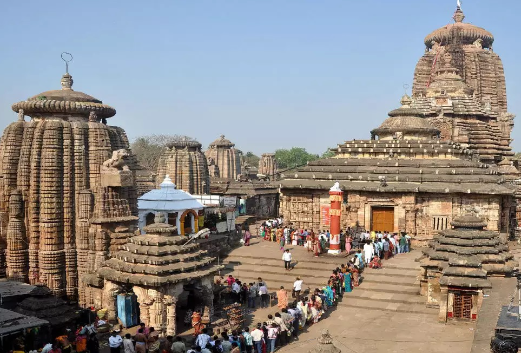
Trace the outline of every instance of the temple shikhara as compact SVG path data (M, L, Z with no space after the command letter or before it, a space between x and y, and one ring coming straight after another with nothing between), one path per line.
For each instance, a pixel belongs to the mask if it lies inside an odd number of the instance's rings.
M375 231L404 232L414 235L414 241L424 243L441 231L449 229L452 221L471 207L485 220L488 230L513 234L516 224L516 188L511 182L520 175L509 160L513 155L510 145L514 116L507 112L505 80L501 58L491 50L494 38L488 31L463 21L465 17L459 6L453 16L454 22L431 33L425 39L425 53L419 61L414 73L412 95L402 96L400 108L391 111L388 118L378 127L371 131L371 139L347 141L330 150L335 153L335 157L311 162L305 167L286 173L280 183L281 211L285 218L302 228L323 229L329 227L329 188L334 181L338 181L345 192L342 213L343 227L356 226Z
M329 149L332 155L289 170L279 170L275 153L265 153L246 162L243 154L224 134L205 148L195 139L181 138L157 149L157 163L141 168L122 127L107 125L117 111L96 98L73 89L73 79L67 69L61 80L61 89L46 91L12 105L14 121L4 129L0 145L0 282L28 282L45 295L19 303L26 312L47 311L39 303L57 308L73 305L107 311L105 319L131 327L142 321L164 336L177 334L180 313L200 312L205 324L213 322L214 298L222 299L215 289L222 279L213 277L223 269L222 260L238 242L249 220L261 221L280 216L284 226L318 231L330 230L328 257L342 253L343 231L348 227L361 230L408 234L418 249L419 291L428 305L439 306L439 321L451 319L476 319L486 291L492 287L491 277L511 276L518 266L508 247L508 239L514 236L521 210L521 177L511 146L514 115L508 112L505 76L501 59L493 50L494 37L490 32L467 22L459 5L453 16L454 22L430 33L418 47L421 56L414 71L412 93L396 98L396 105L364 138L341 142ZM238 258L247 262L250 255ZM324 340L323 345L337 349Z

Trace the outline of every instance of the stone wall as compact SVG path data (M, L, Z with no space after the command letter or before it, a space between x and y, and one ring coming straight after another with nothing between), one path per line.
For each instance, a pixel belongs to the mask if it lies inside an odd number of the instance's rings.
M422 244L433 237L438 231L450 227L450 223L454 217L464 214L470 209L475 210L488 224L487 229L494 231L508 232L511 226L507 223L511 213L516 211L510 197L482 195L426 194L404 193L372 193L356 191L357 192L346 192L347 198L342 206L342 212L341 225L343 229L357 225L368 230L371 226L371 207L376 206L385 206L394 207L394 232L405 231ZM281 189L280 213L287 220L299 228L312 229L316 231L330 228L325 221L324 213L329 205L329 196L327 190L309 190Z

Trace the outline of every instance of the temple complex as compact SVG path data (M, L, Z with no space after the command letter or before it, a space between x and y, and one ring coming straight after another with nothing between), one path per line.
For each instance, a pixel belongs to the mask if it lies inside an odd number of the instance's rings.
M0 275L49 287L55 296L77 298L83 303L84 275L93 272L109 257L111 250L120 241L134 232L137 218L137 201L134 177L135 159L128 150L129 142L122 128L107 125L106 121L117 113L115 109L84 93L73 90L73 77L67 72L61 79L61 90L53 90L41 93L13 105L11 109L18 114L18 120L6 127L0 142ZM6 248L8 258L2 258Z
M266 178L270 180L274 180L278 170L276 161L274 153L263 153L259 161L258 172L259 178Z
M226 139L224 135L221 135L218 139L211 143L205 153L208 163L210 177L215 178L220 178L236 180L241 173L241 163L240 152L230 140Z
M159 160L156 178L156 186L159 186L167 174L171 178L178 188L192 194L209 194L210 186L209 174L207 160L204 154L201 150L202 145L198 142L193 140L184 139L168 143Z
M103 289L93 287L89 288L95 301L96 307L109 308L108 315L109 319L121 318L125 316L125 312L116 312L116 298L115 293L128 297L135 296L139 305L139 320L148 326L152 326L162 334L176 335L176 319L179 315L179 309L185 310L189 307L193 310L202 309L203 317L210 318L213 310L213 276L222 266L213 264L214 258L208 256L206 250L201 250L198 244L183 236L175 234L175 227L165 222L165 216L161 213L157 213L155 223L144 227L146 234L134 236L98 270L99 276L103 278ZM189 292L188 304L181 306L178 299L185 291ZM118 310L123 306L118 305Z
M492 50L494 39L492 34L484 29L463 21L465 17L459 6L453 16L454 23L435 30L425 38L425 53L419 61L414 72L413 87L413 106L423 113L430 123L440 129L442 139L461 143L478 152L481 160L488 163L498 162L504 157L514 156L510 146L514 115L507 112L507 100L504 70L500 57Z
M519 193L512 182L518 176L512 163L506 159L513 155L510 145L510 134L513 123L513 115L507 113L503 70L499 57L491 51L493 37L484 30L463 22L463 14L459 6L454 16L455 24L443 28L428 36L426 42L428 50L420 61L415 72L413 95L402 97L401 107L390 112L388 118L377 128L371 131L371 139L348 141L332 149L335 157L310 162L307 166L285 174L280 184L280 213L299 228L328 229L331 220L328 190L334 182L338 181L343 192L342 227L357 226L370 230L408 233L417 241L429 240L437 233L450 227L450 223L468 207L476 208L480 217L487 223L487 230L512 234L516 226L516 198Z
M455 218L451 223L453 229L446 229L440 232L423 252L425 256L421 263L422 271L420 279L421 283L421 294L427 297L427 304L440 306L439 320L444 322L448 319L476 319L483 299L484 290L491 288L491 284L487 277L491 275L498 276L510 275L518 265L513 259L513 255L509 253L506 237L502 237L496 232L483 229L488 224L471 213Z

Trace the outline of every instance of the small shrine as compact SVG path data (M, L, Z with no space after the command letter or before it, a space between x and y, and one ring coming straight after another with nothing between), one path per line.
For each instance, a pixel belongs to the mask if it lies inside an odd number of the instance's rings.
M102 306L108 309L108 320L118 318L126 328L142 322L154 328L164 335L176 335L176 321L182 321L186 312L200 312L202 323L209 322L213 309L213 276L223 267L214 263L215 258L208 256L207 251L201 249L199 244L175 232L175 227L167 223L163 212L157 212L153 223L144 227L145 234L132 236L99 270L98 274L103 280ZM139 315L137 310L139 303Z
M148 192L138 198L138 205L139 227L142 231L148 226L154 223L157 213L166 213L165 222L174 227L174 233L182 235L186 235L198 232L203 223L204 217L203 211L204 205L193 196L187 192L177 188L168 175L166 175L159 189L155 189Z
M502 237L497 232L485 230L487 224L483 219L471 214L455 218L451 223L453 229L447 229L440 232L423 252L425 256L420 263L422 269L420 279L422 295L427 296L427 305L440 306L439 320L444 322L448 319L461 319L476 320L483 298L484 290L491 288L491 283L486 277L491 276L503 276L510 275L518 265L513 259L513 255L509 253L506 236Z

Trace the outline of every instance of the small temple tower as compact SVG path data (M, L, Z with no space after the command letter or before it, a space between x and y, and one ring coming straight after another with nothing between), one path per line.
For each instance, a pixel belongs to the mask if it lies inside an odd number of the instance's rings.
M258 167L258 174L267 177L271 180L275 179L274 178L277 173L277 164L274 153L265 153L261 155L261 156Z
M201 150L202 146L198 141L184 139L168 143L165 150L159 159L156 180L157 187L167 175L171 178L178 188L192 194L208 194L210 189L208 166L206 158L204 154Z
M234 144L223 135L221 135L220 138L211 143L205 153L210 171L210 176L213 177L235 180L240 173L241 175L241 164L240 151L236 149Z
M116 299L119 304L120 298L137 296L140 314L138 322L144 322L147 326L151 326L164 335L176 335L176 318L180 306L178 301L180 296L186 290L193 299L191 303L195 304L191 310L202 311L203 318L209 319L213 310L213 275L223 267L212 263L216 260L207 254L207 250L201 250L200 245L180 235L175 235L175 227L165 222L165 216L161 213L157 213L153 224L144 227L146 234L133 236L97 272L104 280L102 307L109 308L108 314L109 319L124 318L127 311L116 312ZM135 311L136 304L131 305L130 310Z
M420 263L422 269L420 278L421 294L427 297L427 304L440 306L439 320L443 322L449 319L461 319L476 320L483 298L484 290L491 288L491 283L486 277L491 275L498 276L510 275L518 265L509 251L506 236L502 238L497 232L484 230L487 224L480 218L472 214L468 214L456 218L451 222L452 228L441 231L423 252L425 256Z
M61 80L61 89L44 92L12 105L12 110L18 114L18 120L7 126L0 141L0 275L23 278L32 284L42 284L48 286L55 295L77 300L82 304L87 304L84 294L85 281L108 257L116 245L134 231L137 219L137 201L134 177L135 158L130 152L127 136L121 128L107 125L106 120L116 114L115 109L84 93L73 90L73 77L66 71ZM7 247L7 260L2 256Z

